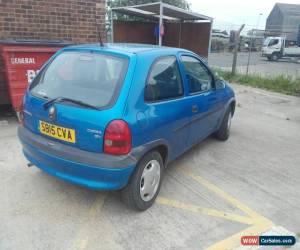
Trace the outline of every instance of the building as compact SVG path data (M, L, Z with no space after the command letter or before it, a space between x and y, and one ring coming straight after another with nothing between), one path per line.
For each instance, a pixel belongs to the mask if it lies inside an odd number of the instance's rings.
M264 38L265 34L265 31L264 30L256 29L252 29L247 31L247 35L248 37L259 38Z
M212 32L211 36L212 36L213 39L220 40L224 41L224 40L229 42L229 39L230 37L226 30L222 31L217 29L213 29Z
M265 30L255 29L250 29L252 30L248 30L247 34L248 35L244 37L245 44L247 44L246 50L247 49L249 49L250 44L251 46L251 50L256 51L261 50L261 48L265 39Z
M105 0L37 0L0 0L0 40L15 39L24 39L28 40L32 39L39 40L59 40L74 43L84 43L95 42L99 40L96 25L96 19L98 24L98 29L101 31L103 39L105 40L105 20L106 4ZM0 104L8 104L8 97L3 68L3 60L0 55Z
M93 42L97 40L97 36L95 24L95 17L101 26L102 32L104 32L105 18L105 0L38 0L40 1L32 0L21 1L19 0L0 0L0 39L8 39L12 38L19 39L35 39L39 40L43 39L56 40L63 40L78 43Z
M266 35L269 36L286 36L288 41L297 41L297 37L300 23L300 4L292 4L276 3L273 8L267 19L266 24Z
M222 52L228 49L229 45L229 41L230 37L226 30L222 31L217 29L212 29L211 40L211 52Z

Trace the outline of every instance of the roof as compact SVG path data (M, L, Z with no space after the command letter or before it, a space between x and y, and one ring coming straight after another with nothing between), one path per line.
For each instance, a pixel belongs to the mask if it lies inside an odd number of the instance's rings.
M124 43L107 43L102 47L100 47L99 43L95 44L85 44L66 47L65 46L64 50L73 49L90 49L101 50L112 51L116 51L120 52L124 54L134 54L152 51L157 51L161 50L166 51L179 51L177 50L185 51L185 50L181 48L176 48L163 46L144 44Z
M112 8L112 11L128 15L132 15L151 19L155 19L159 18L160 12L160 8L162 5L163 11L163 19L172 21L185 20L196 20L212 22L213 18L197 13L185 10L165 3L159 2L155 2L157 3L152 3L139 5L119 7Z
M292 4L280 3L276 3L274 7L277 6L285 16L286 15L300 16L300 4Z

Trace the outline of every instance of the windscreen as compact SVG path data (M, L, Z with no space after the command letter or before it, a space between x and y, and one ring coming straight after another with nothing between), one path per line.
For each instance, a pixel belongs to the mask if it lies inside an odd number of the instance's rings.
M31 93L34 95L49 99L57 98L60 97L74 99L101 108L108 106L114 101L123 82L127 70L128 60L121 58L97 53L85 52L64 52L56 57L48 66L43 69L33 82L30 88Z
M263 46L268 46L269 43L271 39L270 37L269 37L265 39L263 43Z
M268 45L268 47L276 45L279 43L279 39L271 39Z

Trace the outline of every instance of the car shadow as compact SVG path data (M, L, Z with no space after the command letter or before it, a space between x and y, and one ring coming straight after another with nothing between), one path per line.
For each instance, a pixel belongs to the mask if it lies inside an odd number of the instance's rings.
M49 199L53 198L54 203L58 195L60 200L69 200L65 205L75 206L73 205L80 206L81 204L85 207L88 208L87 204L82 203L82 200L84 200L91 205L101 197L105 196L103 207L109 207L110 212L112 210L116 213L124 212L129 215L137 212L127 207L121 200L121 194L120 190L107 191L90 189L86 187L74 184L68 182L58 178L50 175L46 173L41 170L37 170L33 177L33 181L37 183L34 184L40 188L38 189L44 189L43 192L45 195L50 196ZM200 143L195 145L169 164L168 163L167 170L169 172L175 171L174 167L180 165L184 165L185 161L190 158L195 154L199 153L206 148L213 144L217 142L212 136L210 136Z

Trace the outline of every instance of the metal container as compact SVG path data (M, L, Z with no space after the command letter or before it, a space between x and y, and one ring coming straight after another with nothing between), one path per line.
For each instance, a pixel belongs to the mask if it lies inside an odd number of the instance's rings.
M0 52L3 59L4 65L3 71L8 91L9 98L12 106L15 111L19 112L21 108L23 96L28 86L44 63L56 52L61 48L70 44L59 41L36 41L14 40L7 40L5 41L0 41Z

